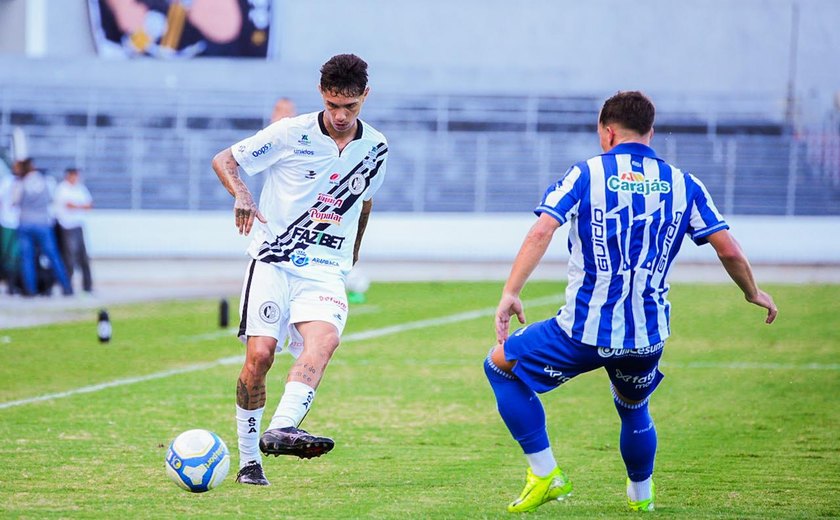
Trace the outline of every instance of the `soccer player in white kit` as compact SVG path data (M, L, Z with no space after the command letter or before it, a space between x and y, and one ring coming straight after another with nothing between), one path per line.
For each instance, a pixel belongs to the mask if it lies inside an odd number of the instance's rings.
M333 439L312 435L298 427L309 410L328 363L338 345L349 312L343 280L358 259L360 246L372 205L372 197L384 181L388 148L385 136L358 118L368 93L366 62L353 54L334 56L322 66L319 89L325 105L322 111L282 119L214 156L213 167L223 185L234 197L235 224L242 235L255 231L248 252L251 256L241 294L239 338L247 345L245 362L237 382L236 411L240 465L237 483L269 486L262 467L261 452L268 455L292 455L304 458L318 457L334 448ZM285 391L265 433L259 435L266 399L266 377L276 354L288 340L288 350L296 359L288 373ZM238 173L239 168L251 175L263 172L267 177L257 205Z

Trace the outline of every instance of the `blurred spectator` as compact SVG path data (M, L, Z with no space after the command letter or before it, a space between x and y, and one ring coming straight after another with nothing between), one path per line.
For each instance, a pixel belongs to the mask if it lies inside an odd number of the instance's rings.
M50 211L52 200L52 188L50 180L44 174L33 167L31 158L14 161L13 169L20 179L13 187L13 205L17 207L19 212L18 241L21 259L21 270L24 294L28 296L38 294L38 262L39 254L45 255L49 261L50 269L61 285L64 295L72 295L73 291L57 246L53 228L53 218Z
M291 99L283 97L276 101L272 111L270 122L270 124L287 117L293 117L297 114L295 105Z
M92 207L92 196L81 180L79 171L75 168L66 168L64 180L56 187L54 199L55 216L59 226L59 241L68 279L72 282L74 269L77 265L81 269L82 277L82 288L85 293L92 293L92 279L89 259L86 249L84 234L85 215Z
M19 266L19 257L17 241L18 215L17 208L12 205L12 190L17 178L10 171L0 174L0 280L6 281L8 294L20 293ZM6 168L7 164L3 161L2 166Z

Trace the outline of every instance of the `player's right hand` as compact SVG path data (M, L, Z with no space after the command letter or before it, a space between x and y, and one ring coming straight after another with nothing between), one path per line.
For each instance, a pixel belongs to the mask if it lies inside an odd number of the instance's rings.
M760 289L759 288L755 296L751 298L746 298L749 302L764 308L768 310L765 323L770 324L774 321L778 313L778 308L775 304L773 298L767 293Z
M263 223L268 223L250 197L244 197L241 201L238 196L234 205L235 224L240 234L245 235L249 234L253 225L255 218Z
M510 317L516 315L519 322L524 325L526 318L521 301L517 296L506 294L502 296L496 312L495 319L495 323L497 343L503 344L509 336Z

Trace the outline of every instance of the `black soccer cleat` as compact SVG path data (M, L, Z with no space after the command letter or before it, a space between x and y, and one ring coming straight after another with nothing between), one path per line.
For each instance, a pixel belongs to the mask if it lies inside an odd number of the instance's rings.
M265 476L263 469L260 463L256 461L250 461L243 467L239 471L236 478L237 483L261 486L268 486L270 483Z
M290 455L308 459L320 456L332 450L335 444L331 438L315 436L295 427L268 429L262 436L259 443L259 447L264 454L277 456L282 455Z

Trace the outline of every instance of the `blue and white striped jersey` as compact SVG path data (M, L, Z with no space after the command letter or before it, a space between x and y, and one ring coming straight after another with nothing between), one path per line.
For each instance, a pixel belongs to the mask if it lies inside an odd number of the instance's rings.
M720 215L704 185L696 178L663 161L651 148L639 143L626 143L617 146L608 152L572 166L561 179L548 188L535 214L548 213L562 224L570 222L568 281L565 304L556 317L561 328L574 339L586 344L617 349L641 348L664 341L670 334L667 274L686 233L699 245L705 243L708 235L729 227Z

